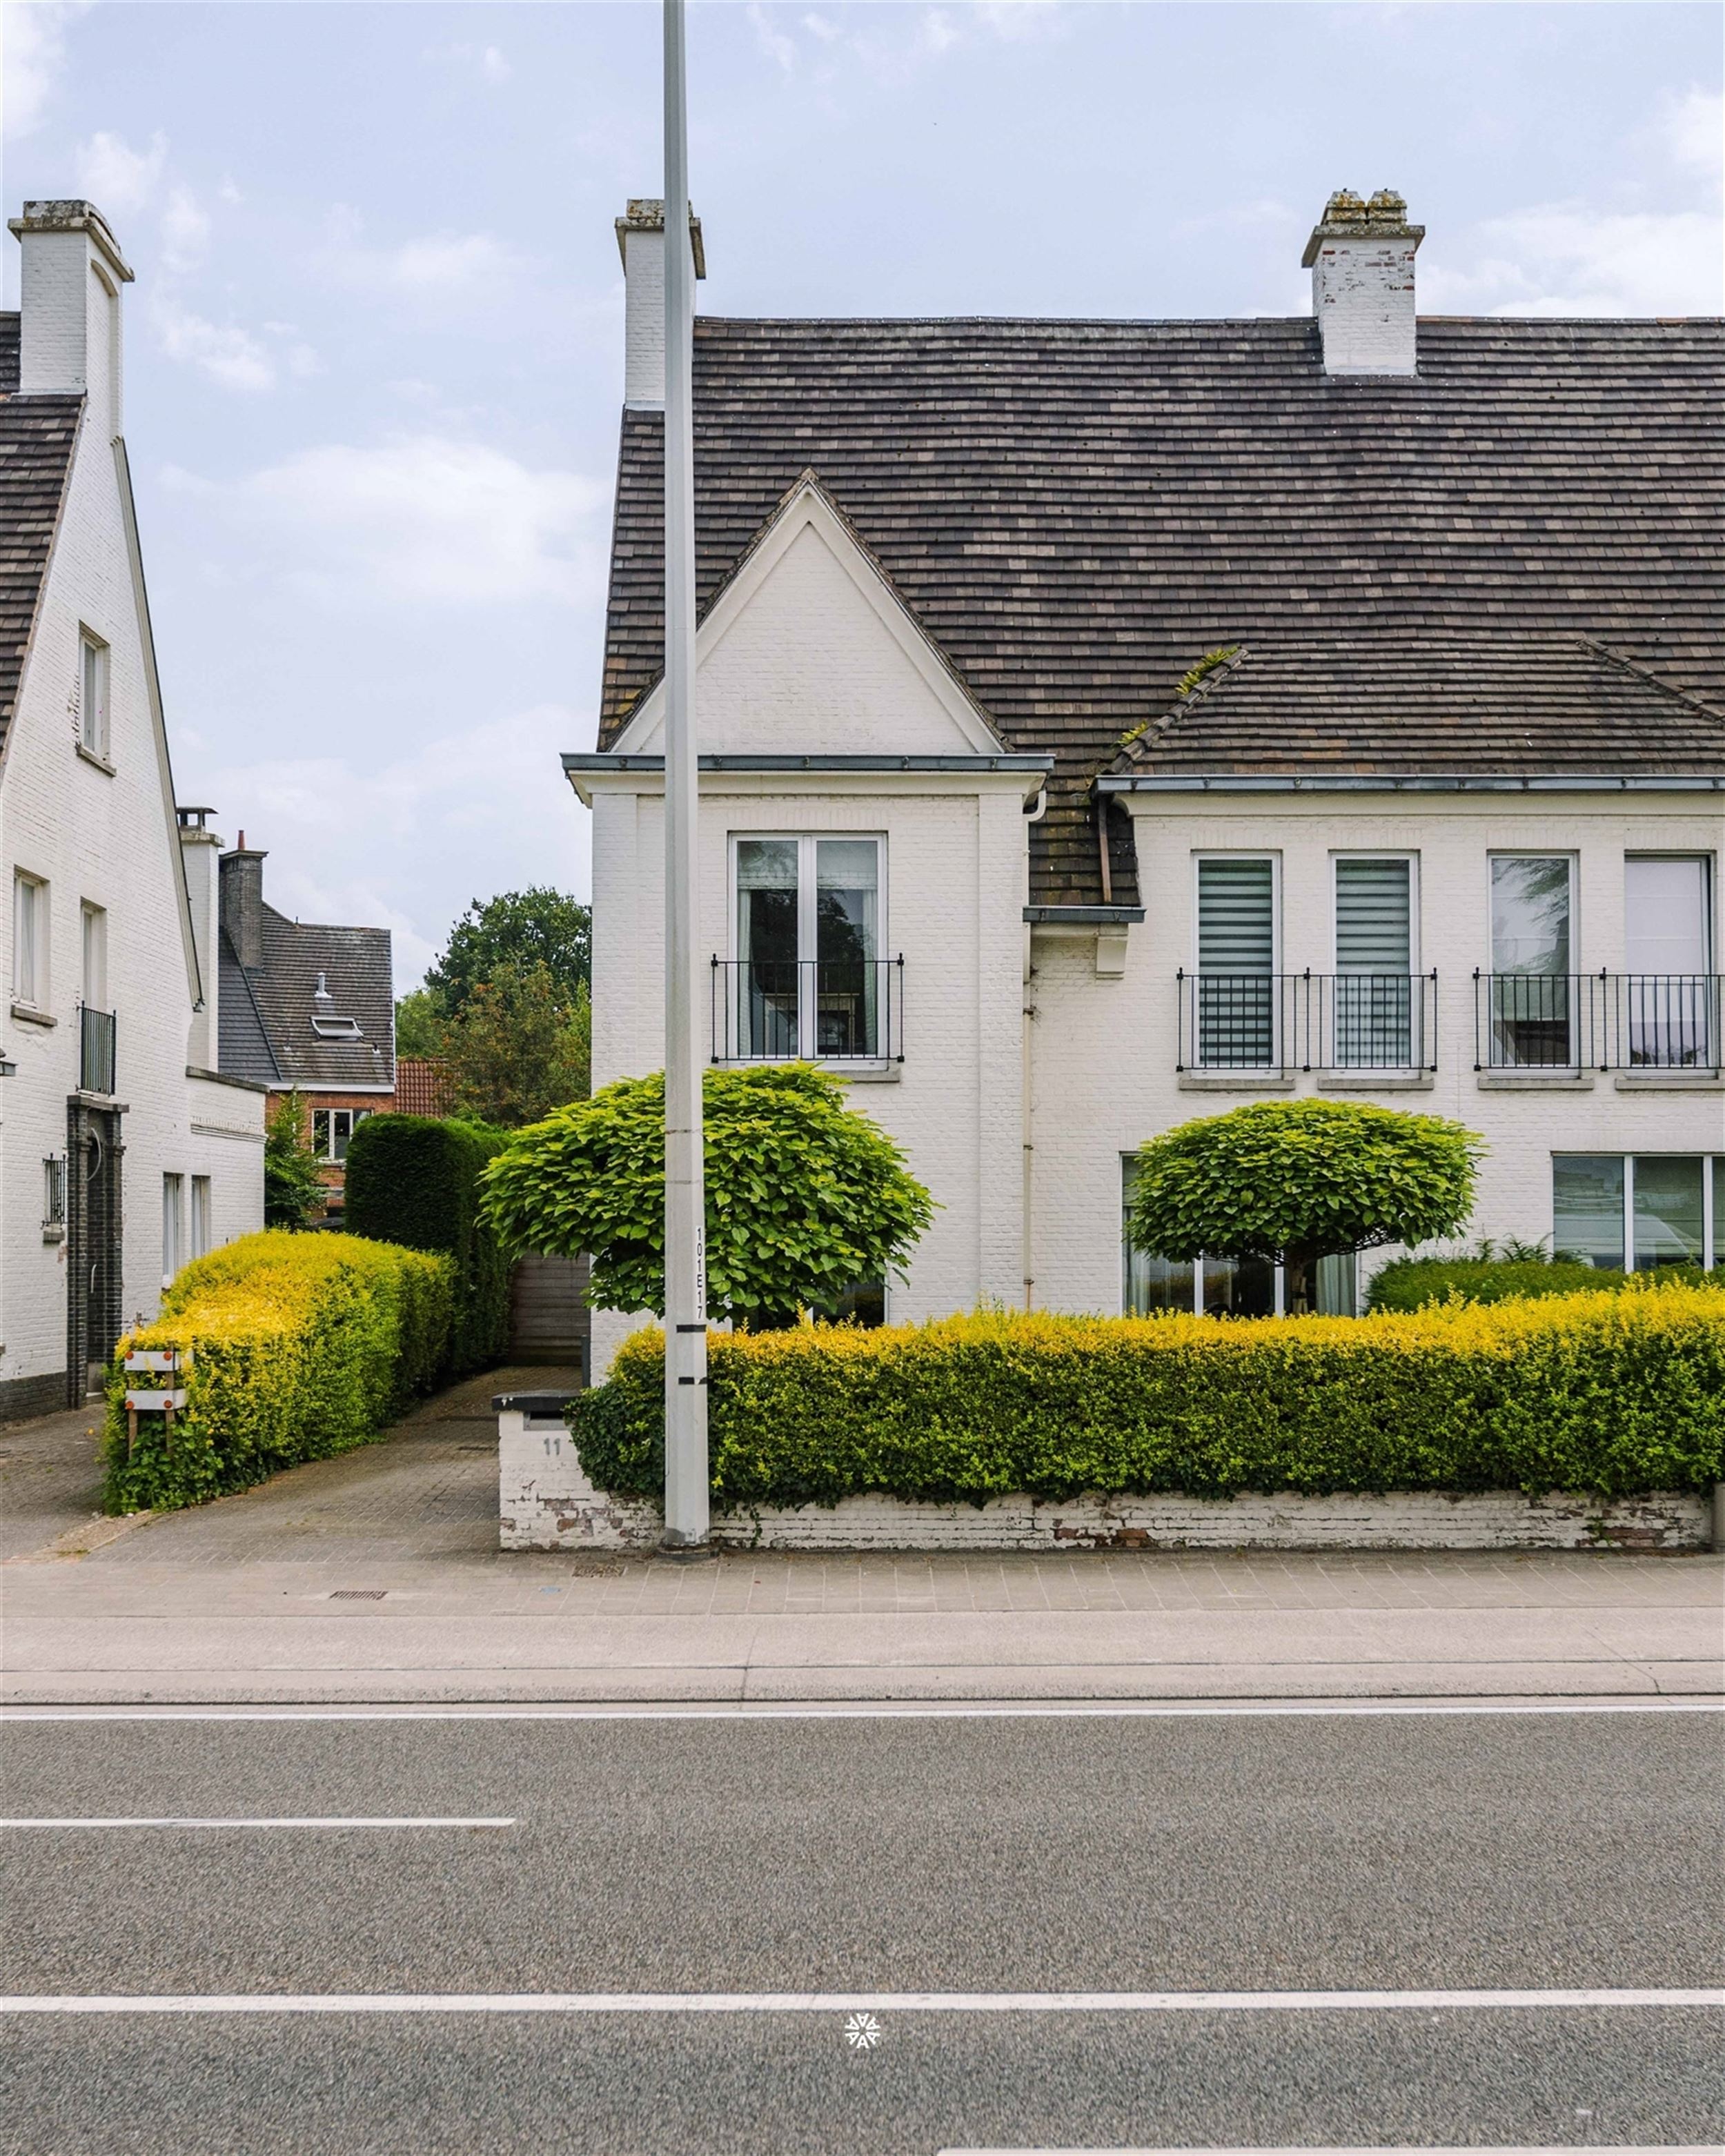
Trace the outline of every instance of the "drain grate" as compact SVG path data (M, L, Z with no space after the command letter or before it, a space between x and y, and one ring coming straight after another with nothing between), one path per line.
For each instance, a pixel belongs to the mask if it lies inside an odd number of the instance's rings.
M339 1589L331 1591L329 1599L384 1599L388 1591L377 1589Z

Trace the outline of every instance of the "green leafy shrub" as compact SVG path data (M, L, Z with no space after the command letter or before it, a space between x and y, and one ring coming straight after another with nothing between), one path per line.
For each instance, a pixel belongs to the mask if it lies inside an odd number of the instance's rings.
M1133 1320L987 1313L882 1331L809 1325L783 1333L712 1337L709 1353L712 1492L720 1510L834 1502L860 1492L972 1504L1015 1492L1065 1501L1084 1492L1172 1491L1219 1499L1240 1491L1568 1490L1602 1495L1705 1488L1721 1477L1725 1428L1725 1292L1676 1281L1626 1291L1368 1317L1218 1322L1183 1315ZM654 1330L625 1342L606 1384L577 1399L569 1420L584 1469L599 1488L656 1499L663 1489L663 1335Z
M510 1265L480 1209L481 1177L487 1164L506 1142L506 1133L467 1122L391 1114L371 1116L354 1132L347 1158L345 1223L351 1234L411 1249L447 1253L454 1265L454 1315L449 1368L456 1374L493 1367L507 1352L510 1333Z
M165 1298L162 1317L121 1340L109 1385L104 1438L106 1511L179 1507L254 1484L287 1466L346 1450L377 1435L410 1399L431 1387L444 1362L451 1325L453 1272L449 1260L340 1234L300 1235L267 1229L223 1246L183 1268ZM136 1443L129 1445L122 1358L131 1349L191 1348L187 1406L168 1436L163 1415L141 1414Z
M1516 1297L1539 1297L1620 1290L1632 1281L1640 1286L1666 1277L1705 1279L1695 1267L1673 1267L1644 1270L1630 1276L1618 1270L1594 1267L1582 1260L1538 1257L1514 1259L1435 1257L1399 1259L1383 1267L1370 1283L1366 1300L1368 1311L1409 1312L1455 1297L1470 1303L1492 1304Z
M842 1084L809 1065L780 1065L747 1070L706 1071L704 1096L707 1286L711 1307L741 1317L778 1318L803 1308L831 1311L855 1283L898 1271L933 1214L929 1194L906 1172L901 1152L870 1119L845 1106ZM664 1312L664 1075L615 1082L516 1136L486 1170L486 1209L507 1250L592 1256L590 1298L595 1307Z
M270 1109L266 1121L264 1161L265 1226L290 1229L304 1229L323 1209L326 1196L316 1155L305 1134L307 1117L304 1097L296 1090L279 1097Z
M1461 1125L1445 1119L1389 1110L1371 1104L1301 1099L1257 1103L1187 1122L1146 1142L1139 1150L1127 1227L1135 1248L1180 1262L1210 1256L1264 1260L1286 1265L1290 1311L1314 1305L1316 1265L1320 1257L1399 1244L1413 1245L1455 1232L1471 1209L1481 1142Z

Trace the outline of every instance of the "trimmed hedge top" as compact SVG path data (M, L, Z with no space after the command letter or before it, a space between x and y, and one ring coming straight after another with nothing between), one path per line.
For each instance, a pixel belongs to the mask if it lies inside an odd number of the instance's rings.
M1368 1312L1412 1312L1455 1297L1469 1303L1491 1304L1517 1297L1539 1297L1620 1291L1631 1285L1640 1288L1671 1277L1704 1285L1707 1277L1695 1267L1676 1266L1640 1270L1632 1275L1574 1260L1455 1258L1398 1259L1383 1268L1370 1282L1366 1300Z
M185 1506L256 1483L284 1466L347 1450L378 1434L403 1404L433 1384L444 1362L451 1321L452 1274L449 1260L342 1234L268 1230L233 1241L183 1268L165 1298L162 1317L121 1340L110 1379L104 1441L108 1512ZM123 1359L129 1349L192 1348L187 1404L169 1436L162 1415L141 1414L136 1444L128 1437Z
M1243 1491L1568 1490L1609 1496L1703 1488L1721 1478L1725 1429L1725 1296L1717 1287L1674 1283L1605 1295L1431 1308L1409 1315L1219 1322L1182 1314L1139 1319L983 1314L873 1332L839 1326L711 1337L709 1415L713 1501L721 1510L834 1502L865 1491L972 1504L1017 1491L1058 1501L1090 1491L1171 1491L1219 1498ZM618 1353L609 1382L572 1403L569 1419L584 1470L600 1489L657 1499L663 1490L663 1333L634 1334Z

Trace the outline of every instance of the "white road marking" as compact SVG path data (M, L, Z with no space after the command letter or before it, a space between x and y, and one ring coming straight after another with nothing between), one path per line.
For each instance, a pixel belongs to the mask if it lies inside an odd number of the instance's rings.
M113 1816L0 1818L0 1830L212 1829L501 1829L517 1824L514 1817L470 1816Z
M1725 1713L1725 1699L1707 1696L1550 1699L1515 1702L1493 1700L1194 1702L1115 1701L1040 1702L852 1702L819 1705L713 1702L667 1706L643 1703L430 1706L372 1702L351 1707L277 1706L0 1707L0 1723L101 1722L621 1721L896 1719L1180 1718L1499 1717Z
M1725 2008L1725 1989L1564 1989L1199 1992L628 1994L624 1993L115 1994L0 1996L0 2013L80 2015L665 2015L991 2013L1364 2012L1470 2010Z

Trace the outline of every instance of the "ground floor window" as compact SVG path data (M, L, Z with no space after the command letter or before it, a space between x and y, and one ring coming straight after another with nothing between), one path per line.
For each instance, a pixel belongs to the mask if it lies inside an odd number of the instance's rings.
M1128 1155L1122 1162L1122 1310L1127 1315L1143 1316L1173 1310L1219 1317L1277 1317L1303 1301L1321 1314L1352 1317L1358 1314L1358 1258L1352 1252L1319 1258L1309 1281L1290 1283L1286 1268L1263 1260L1205 1256L1198 1261L1172 1260L1135 1250L1124 1229L1124 1218L1137 1170L1136 1160Z
M185 1177L179 1173L165 1173L162 1179L162 1281L164 1287L170 1284L186 1260Z
M213 1228L212 1180L208 1176L193 1176L191 1179L191 1209L190 1213L191 1256L196 1258L207 1254L213 1246Z
M1712 1268L1725 1263L1725 1156L1653 1154L1623 1156L1553 1155L1553 1253L1604 1268L1640 1270L1663 1265L1689 1263Z

